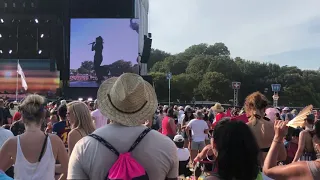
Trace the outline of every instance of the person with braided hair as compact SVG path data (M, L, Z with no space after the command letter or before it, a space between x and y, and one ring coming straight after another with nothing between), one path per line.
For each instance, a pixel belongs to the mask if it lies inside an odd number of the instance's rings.
M255 92L246 97L244 108L245 106L245 109L246 115L250 117L248 122L247 124L252 131L256 139L260 149L260 156L261 168L262 166L265 158L270 148L274 135L274 130L273 123L266 117L265 116L265 111L268 105L268 101L266 97L262 94L259 92ZM286 150L284 146L283 144L279 152L278 161L282 161L286 160Z

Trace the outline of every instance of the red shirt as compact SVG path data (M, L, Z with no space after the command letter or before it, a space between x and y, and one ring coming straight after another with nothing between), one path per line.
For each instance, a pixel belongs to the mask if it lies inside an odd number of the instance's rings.
M13 117L13 120L14 122L20 120L21 118L21 113L20 112L16 112Z
M162 121L162 134L167 135L175 135L176 133L175 131L174 133L171 127L169 121L170 118L167 116L165 116Z
M216 114L214 124L213 122L212 127L213 129L222 118L226 117L226 114L222 112L220 113L218 113Z
M239 116L232 117L231 120L239 120L245 122L243 123L248 123L248 118L245 113Z

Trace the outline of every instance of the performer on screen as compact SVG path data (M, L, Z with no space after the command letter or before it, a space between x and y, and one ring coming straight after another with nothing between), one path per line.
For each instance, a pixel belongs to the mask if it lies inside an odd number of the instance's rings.
M102 56L103 46L103 39L100 35L99 37L97 37L95 42L91 43L92 45L92 51L95 51L94 60L94 68L97 78L97 82L100 84L104 79L102 69L100 66L103 60L103 54Z

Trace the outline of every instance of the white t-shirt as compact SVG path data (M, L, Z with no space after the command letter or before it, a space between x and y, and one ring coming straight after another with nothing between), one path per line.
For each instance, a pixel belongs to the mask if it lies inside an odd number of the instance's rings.
M14 136L12 132L9 130L5 129L1 127L0 128L0 150L5 141L9 139L9 138Z
M208 124L203 120L194 119L190 121L187 126L190 127L192 134L192 141L196 142L200 142L205 141L205 139L207 135L207 134L204 133L204 131L209 129Z
M182 122L185 116L184 111L180 110L179 109L178 119L178 123L181 124L182 124Z
M189 148L177 148L177 154L179 161L187 161L190 157L190 153L188 149Z

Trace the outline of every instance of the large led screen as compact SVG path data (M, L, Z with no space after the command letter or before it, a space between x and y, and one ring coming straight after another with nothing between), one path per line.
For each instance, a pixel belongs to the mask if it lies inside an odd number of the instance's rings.
M137 64L138 52L138 33L139 23L137 19L91 19L71 19L70 46L70 87L96 87L107 78L120 76L123 73L129 72L138 73L139 69Z
M0 97L5 96L10 98L15 96L16 90L18 90L19 94L23 99L24 94L35 93L46 95L49 94L54 94L59 86L59 72L57 71L54 72L50 71L50 60L44 59L29 59L19 60L19 63L25 76L27 87L27 91L22 87L21 76L17 74L18 66L18 60L10 59L0 59Z

